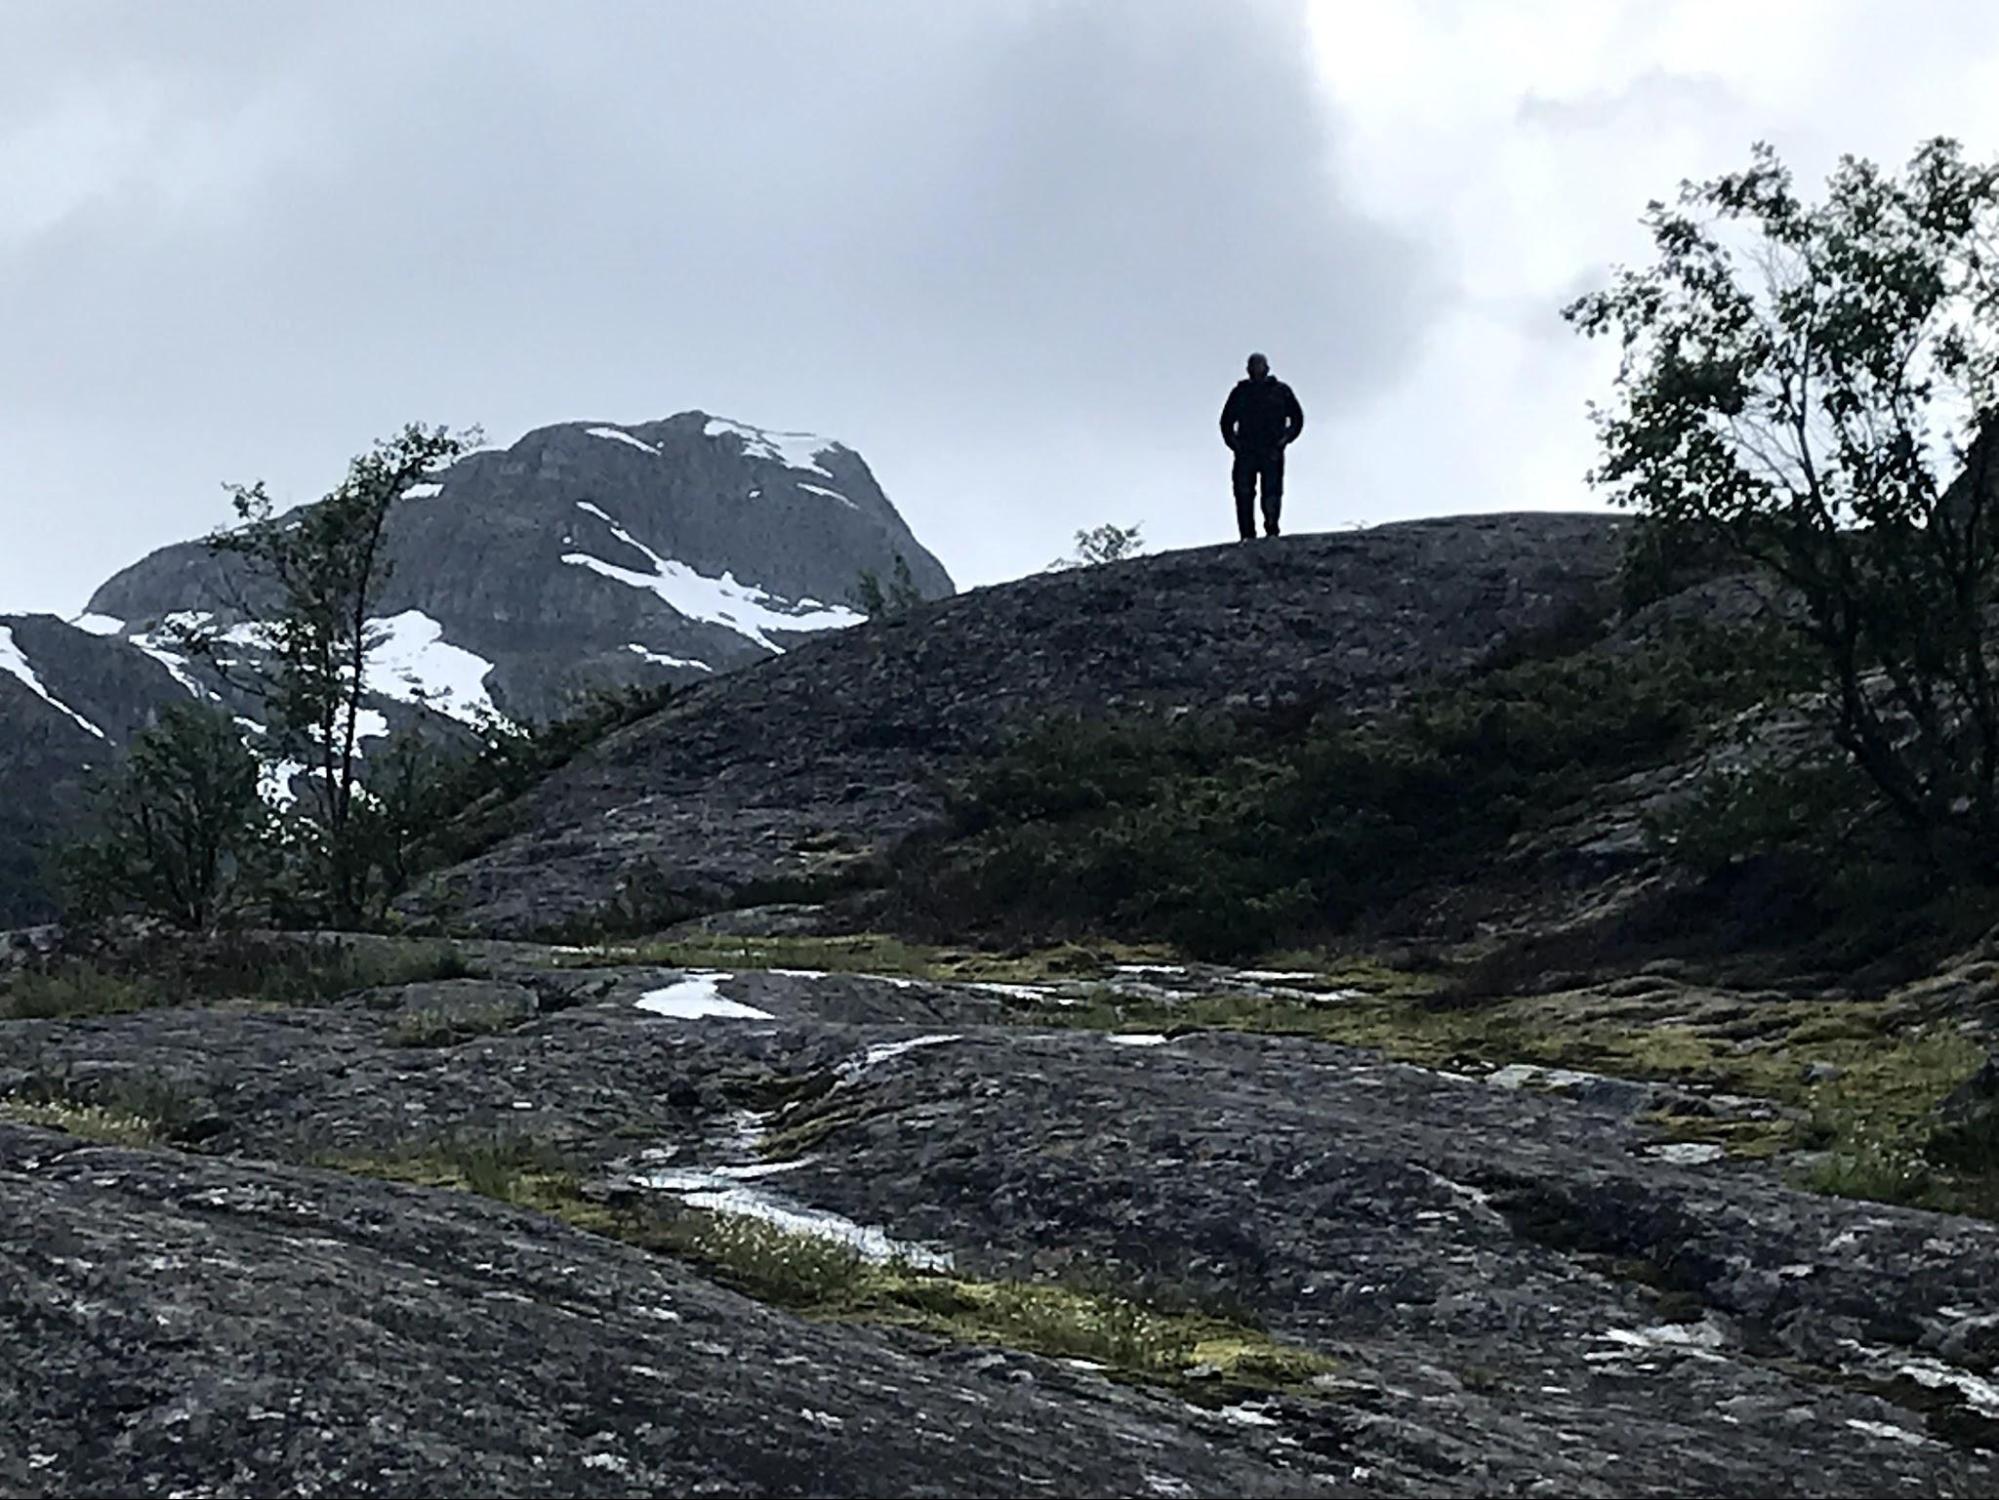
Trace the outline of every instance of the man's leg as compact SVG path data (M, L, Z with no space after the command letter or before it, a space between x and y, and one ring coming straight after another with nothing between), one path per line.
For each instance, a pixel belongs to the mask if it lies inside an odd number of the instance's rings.
M1265 460L1262 469L1262 507L1266 535L1274 537L1279 535L1284 482L1285 455L1280 449Z
M1236 451L1232 470L1232 484L1236 507L1240 539L1246 541L1255 538L1254 506L1257 478L1257 468L1251 456L1244 452Z

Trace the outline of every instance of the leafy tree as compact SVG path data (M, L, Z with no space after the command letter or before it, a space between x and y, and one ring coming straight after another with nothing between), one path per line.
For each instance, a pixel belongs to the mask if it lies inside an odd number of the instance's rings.
M352 460L344 482L317 503L279 516L263 482L231 488L240 526L210 538L211 550L243 556L278 589L279 612L258 631L267 658L251 688L264 702L276 749L307 766L302 801L317 826L317 836L298 845L318 851L325 897L334 920L351 925L365 915L372 899L372 830L360 826L367 796L361 784L359 745L366 701L365 666L376 639L368 624L391 570L382 543L390 512L405 491L465 452L466 439L443 430L412 425ZM219 635L195 630L184 637L187 648L216 660Z
M1084 567L1120 561L1137 555L1144 550L1140 524L1122 527L1111 522L1075 532L1075 551L1071 556L1060 560L1054 565L1058 569Z
M1584 334L1616 336L1622 356L1611 403L1593 410L1602 447L1593 482L1656 525L1728 551L1776 576L1795 600L1794 625L1823 674L1832 733L1904 822L1937 846L1967 850L1989 871L1999 859L1999 707L1988 638L1999 556L1999 167L1967 163L1957 143L1939 138L1922 145L1899 177L1859 158L1842 158L1820 203L1805 202L1772 149L1757 145L1748 170L1683 186L1675 204L1651 203L1645 219L1658 260L1573 303L1565 314Z
M923 602L923 595L914 580L906 558L898 552L895 557L890 578L886 586L875 570L862 570L849 600L860 613L875 618L904 613Z
M420 735L405 733L396 735L386 750L372 759L366 786L360 791L353 817L352 836L370 878L364 896L367 917L375 920L385 915L389 904L412 884L437 833L436 823L452 794L452 764L439 747Z
M96 792L97 836L65 850L61 864L76 907L92 914L134 909L163 917L189 930L207 930L254 889L266 846L270 816L258 792L259 765L230 716L216 709L191 703L168 707L155 725L135 736L128 754Z

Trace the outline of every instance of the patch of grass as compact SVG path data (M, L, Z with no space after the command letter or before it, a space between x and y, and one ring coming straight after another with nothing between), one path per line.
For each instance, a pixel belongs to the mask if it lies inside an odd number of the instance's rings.
M1937 1188L1931 1168L1921 1154L1892 1139L1847 1138L1808 1167L1799 1177L1803 1186L1828 1195L1915 1206L1922 1206Z
M457 1011L429 1008L401 1013L389 1029L386 1039L391 1046L418 1048L451 1046L480 1036L502 1034L529 1019L518 1010L503 1006L488 1006Z
M150 1008L240 1001L283 1006L321 1005L361 989L465 977L472 971L466 959L450 943L379 940L303 939L280 934L233 933L210 937L182 936L155 938L124 948L108 947L96 956L59 958L0 978L0 1019L48 1019L126 1013Z
M128 1075L81 1082L65 1076L42 1076L30 1079L16 1094L0 1099L0 1119L57 1130L100 1143L134 1146L195 1143L205 1117L200 1101L174 1080L154 1075Z
M65 1018L126 1013L169 1003L168 997L147 980L107 972L88 963L73 960L60 962L46 968L22 970L0 983L0 1020Z
M473 970L466 958L448 942L370 942L350 944L335 942L280 945L275 962L233 978L239 992L280 1004L308 1005L326 1003L358 990L471 977Z
M809 1317L910 1328L956 1342L989 1344L1099 1363L1112 1378L1187 1386L1186 1394L1221 1400L1240 1392L1298 1389L1333 1368L1333 1361L1308 1349L1278 1343L1261 1331L1211 1315L1161 1307L1110 1290L1053 1284L967 1278L898 1261L874 1262L838 1240L781 1229L760 1219L662 1206L615 1206L585 1194L573 1170L549 1147L523 1136L454 1135L377 1154L324 1157L321 1166L413 1184L467 1191L560 1219L574 1227L694 1263L737 1291Z
M689 1214L664 1225L662 1249L704 1265L721 1280L752 1296L813 1316L908 1327L963 1343L985 1343L1098 1363L1115 1377L1170 1385L1196 1381L1215 1394L1300 1387L1334 1367L1332 1361L1307 1349L1278 1343L1258 1330L1196 1313L1166 1309L1115 1291L1047 1283L972 1279L895 1262L871 1262L847 1246L817 1236L797 1234L748 1217Z
M383 1152L325 1155L314 1163L346 1172L416 1185L460 1190L549 1213L572 1200L582 1203L577 1178L564 1157L546 1142L519 1133L461 1131L450 1135L407 1142Z
M160 1122L145 1116L106 1107L59 1100L0 1099L0 1120L55 1130L101 1144L129 1146L150 1146L161 1140Z

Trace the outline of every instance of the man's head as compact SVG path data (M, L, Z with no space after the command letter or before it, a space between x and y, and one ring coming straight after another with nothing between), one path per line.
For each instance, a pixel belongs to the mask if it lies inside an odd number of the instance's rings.
M1262 353L1252 353L1247 359L1247 371L1250 378L1254 380L1261 380L1269 374L1269 362Z

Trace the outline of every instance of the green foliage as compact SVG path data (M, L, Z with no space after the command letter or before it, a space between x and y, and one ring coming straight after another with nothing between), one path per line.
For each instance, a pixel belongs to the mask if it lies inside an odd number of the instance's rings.
M362 913L369 921L381 921L394 898L409 888L435 845L442 820L449 814L453 764L437 743L412 733L396 734L385 751L371 757L365 787L350 817L350 836L356 850L354 861L364 872Z
M44 967L18 970L0 981L0 1020L47 1019L127 1013L166 1003L160 987L144 978L110 973L85 962L70 960Z
M1647 830L1654 843L1700 874L1713 875L1745 859L1783 851L1821 860L1827 873L1847 864L1864 826L1880 806L1865 779L1849 761L1826 754L1796 762L1768 759L1706 774L1687 800L1648 819Z
M249 686L263 703L278 752L307 766L304 799L317 836L298 841L294 852L316 864L312 883L323 895L332 921L352 927L381 911L383 858L397 858L398 839L368 812L371 796L360 780L359 734L366 696L364 665L375 640L368 624L390 572L382 541L392 509L405 491L463 453L466 440L445 431L412 425L352 460L344 482L317 503L280 516L262 482L232 490L240 526L209 539L212 551L245 557L279 597L277 617L262 624L263 663ZM218 661L219 635L198 628L183 634L189 651Z
M258 792L258 765L228 714L203 706L184 704L166 708L156 724L135 736L126 759L107 776L94 798L95 836L65 850L59 861L72 910L88 916L132 912L160 916L186 929L204 930L238 909L254 892L269 849L268 815Z
M195 1141L205 1133L199 1128L205 1112L202 1101L180 1083L161 1074L119 1074L85 1080L59 1074L32 1076L17 1092L0 1099L0 1119L61 1131L102 1144L136 1146Z
M1618 581L1623 609L1633 612L1689 587L1743 567L1743 560L1713 529L1694 523L1668 525L1643 515L1629 529L1619 569Z
M1093 528L1078 530L1075 534L1075 550L1069 557L1059 560L1054 566L1059 569L1086 567L1121 561L1138 555L1144 548L1140 525L1122 527L1110 522Z
M1720 711L1754 701L1765 667L1753 638L1694 630L1621 657L1589 650L1552 660L1528 658L1460 683L1429 688L1397 711L1363 722L1305 712L1248 722L1192 714L1175 720L1051 721L975 772L960 792L957 835L906 877L901 897L912 920L940 931L1004 920L1057 936L1101 930L1136 939L1166 939L1198 957L1228 959L1337 932L1434 880L1471 880L1517 835L1556 815L1597 784L1672 755Z
M1779 579L1799 602L1795 625L1823 670L1833 742L1861 767L1899 818L1988 874L1999 859L1999 695L1990 670L1989 622L1999 589L1999 295L1999 166L1967 164L1955 141L1925 143L1899 178L1849 156L1831 176L1823 203L1805 203L1772 150L1760 145L1748 170L1683 187L1676 205L1653 204L1646 215L1658 260L1577 301L1566 314L1586 335L1615 335L1623 353L1612 404L1596 413L1604 456L1593 478L1619 503L1635 507L1684 545L1720 544Z
M1973 941L1999 919L1999 894L1987 883L1963 879L1961 867L1937 858L1935 848L1889 814L1879 790L1853 761L1828 748L1799 758L1745 741L1734 764L1707 771L1685 799L1647 818L1646 831L1655 846L1704 880L1681 924L1698 927L1710 946L1739 953L1756 945L1784 949L1798 968L1840 975L1847 982L1896 984Z
M862 570L849 599L852 607L871 619L902 614L923 602L923 595L915 583L906 558L898 552L895 557L890 576L886 584L875 570Z

